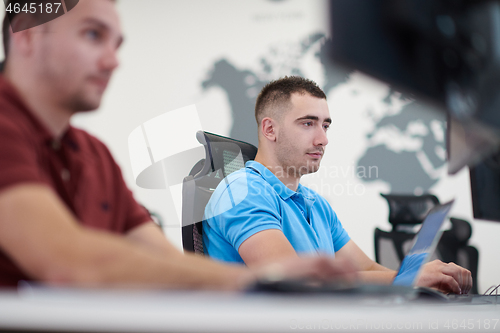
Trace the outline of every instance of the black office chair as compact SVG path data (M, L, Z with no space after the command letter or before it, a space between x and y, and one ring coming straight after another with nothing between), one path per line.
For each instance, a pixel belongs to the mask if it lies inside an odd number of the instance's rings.
M389 221L392 225L392 230L388 232L377 228L375 230L375 257L377 262L386 267L396 270L398 269L402 260L411 247L413 239L415 235L415 226L422 223L430 209L440 203L437 197L429 194L420 196L404 195L387 195L381 194L387 201L389 205ZM452 225L450 230L444 231L433 257L441 260L446 263L453 262L470 270L474 281L473 287L470 292L477 294L478 292L477 282L478 260L478 253L477 249L467 244L473 230L467 221L455 218L449 218Z
M421 224L430 210L439 203L438 197L430 194L420 196L406 195L390 195L380 194L387 200L389 207L389 221L393 227L390 232L384 231L378 228L375 229L375 255L376 261L382 265L391 269L397 270L401 262L411 246L415 234L414 230L416 225Z
M198 131L196 135L198 141L205 146L205 158L197 162L193 167L188 176L184 178L183 182L182 197L182 237L184 250L199 254L203 254L203 242L202 223L205 207L218 184L227 176L233 172L243 168L246 162L255 158L257 152L257 148L251 144L233 139L202 131Z

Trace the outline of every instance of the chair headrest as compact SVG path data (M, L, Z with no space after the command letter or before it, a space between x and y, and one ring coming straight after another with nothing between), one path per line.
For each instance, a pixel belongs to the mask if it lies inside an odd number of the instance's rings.
M419 196L411 195L385 194L380 195L387 200L389 207L389 222L394 226L405 224L408 225L414 225L422 223L429 211L440 202L437 197L431 194L427 194Z
M257 152L257 148L251 144L241 141L202 131L198 131L197 134L197 138L200 143L204 145L206 154L206 164L203 168L202 173L207 174L221 169L224 177L237 170L241 169L248 160L253 160L255 157Z
M452 227L450 230L453 234L459 243L466 243L470 238L472 234L472 228L469 222L465 220L451 217L450 220Z

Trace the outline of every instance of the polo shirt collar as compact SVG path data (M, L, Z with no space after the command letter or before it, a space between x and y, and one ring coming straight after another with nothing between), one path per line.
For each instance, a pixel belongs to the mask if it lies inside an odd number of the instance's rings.
M298 186L297 192L294 191L285 186L269 169L260 163L252 160L246 163L245 167L253 170L263 177L275 190L282 199L285 200L289 199L292 196L300 192L306 198L310 200L314 200L314 198L310 198L304 195L302 191L302 186L300 183Z

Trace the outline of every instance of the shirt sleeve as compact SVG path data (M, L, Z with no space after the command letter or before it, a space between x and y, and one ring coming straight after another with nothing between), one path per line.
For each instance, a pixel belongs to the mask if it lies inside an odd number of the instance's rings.
M337 214L332 210L331 209L332 217L332 226L331 230L333 243L335 252L339 251L350 239L349 235L343 227L337 216Z
M115 184L116 186L114 190L118 198L118 205L119 209L123 209L125 212L118 215L123 217L119 231L125 233L144 223L152 221L151 215L147 209L136 201L131 190L127 187L120 168L114 160L106 147L109 157L114 166L115 180Z
M2 115L0 119L0 190L21 183L40 183L47 184L41 174L36 148L32 137L26 135L20 127L15 125L11 120L7 119Z
M125 199L128 210L124 227L124 232L127 232L142 224L152 221L151 215L147 209L143 206L138 203L133 196L132 192L128 189L124 182L123 184L124 186Z
M223 188L220 193L215 194L214 203L210 210L212 215L207 218L212 228L216 229L228 243L238 250L242 243L254 234L264 230L275 229L282 230L279 203L271 187L257 177L251 176L247 173L244 173L236 179L232 179L230 183Z

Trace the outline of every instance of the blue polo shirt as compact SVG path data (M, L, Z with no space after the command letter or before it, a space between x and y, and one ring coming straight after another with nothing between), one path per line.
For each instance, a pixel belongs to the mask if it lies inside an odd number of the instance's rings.
M350 239L328 202L316 192L299 184L296 192L289 189L268 169L260 163L253 161L249 161L244 168L229 175L218 185L205 209L205 219L203 223L203 236L205 253L214 258L222 261L244 263L238 252L240 245L247 239L258 232L271 229L281 230L287 238L297 253L302 254L322 253L334 256L335 252L341 249Z

